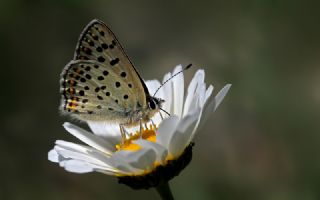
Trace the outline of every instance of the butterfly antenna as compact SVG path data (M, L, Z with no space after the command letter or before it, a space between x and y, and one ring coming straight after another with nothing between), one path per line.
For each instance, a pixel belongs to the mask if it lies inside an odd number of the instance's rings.
M188 65L182 69L182 70L178 72L173 75L159 86L153 95L154 98L155 96L160 89L162 87L169 81L176 76L188 69L193 65L191 64Z

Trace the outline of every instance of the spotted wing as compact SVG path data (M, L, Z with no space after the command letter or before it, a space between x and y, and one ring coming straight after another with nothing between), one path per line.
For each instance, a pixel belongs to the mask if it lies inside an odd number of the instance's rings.
M73 61L68 64L63 71L61 77L61 87L62 99L61 108L65 113L69 113L81 119L100 120L111 120L117 118L118 121L126 118L126 114L131 111L146 107L146 98L149 94L148 90L143 81L126 54L118 40L109 28L102 22L95 19L87 25L80 36L76 49Z
M149 94L148 90L144 82L126 54L122 46L118 40L113 32L101 21L97 19L94 19L87 25L80 36L76 49L74 57L74 60L94 60L98 62L102 65L113 67L115 73L121 76L125 75L127 80L131 82L135 86L134 90L139 94L139 103L145 105L146 98Z
M122 122L126 122L128 114L134 110L139 109L138 99L139 97L134 93L136 92L135 88L136 86L128 82L127 78L123 76L119 76L112 66L103 65L97 61L91 60L76 60L67 64L61 75L61 92L62 96L61 109L64 112L71 114L75 117L84 120L102 120Z

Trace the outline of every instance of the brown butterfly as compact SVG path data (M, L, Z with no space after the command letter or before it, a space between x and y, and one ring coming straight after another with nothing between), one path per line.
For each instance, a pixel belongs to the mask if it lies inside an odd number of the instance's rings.
M61 74L60 89L62 96L60 110L64 113L69 114L74 117L81 120L100 121L107 121L114 122L127 127L133 126L147 122L160 110L164 100L151 96L146 85L136 69L124 51L120 43L112 31L100 20L94 19L85 27L79 39L74 55L74 59L66 65Z

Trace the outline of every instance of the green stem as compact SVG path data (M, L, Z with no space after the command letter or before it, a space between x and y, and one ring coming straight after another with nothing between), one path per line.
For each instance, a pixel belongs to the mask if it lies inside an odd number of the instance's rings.
M156 189L159 194L160 195L162 200L174 200L170 187L168 182L166 183L164 183L157 186Z

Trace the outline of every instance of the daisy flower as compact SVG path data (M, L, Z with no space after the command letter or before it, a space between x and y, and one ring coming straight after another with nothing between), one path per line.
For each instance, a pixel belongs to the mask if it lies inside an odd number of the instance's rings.
M63 124L64 128L71 134L87 145L78 144L61 140L57 140L53 149L49 151L48 156L49 160L57 163L67 171L77 173L100 172L109 175L118 177L119 183L123 183L135 189L147 189L151 187L155 187L159 190L168 190L167 182L182 171L189 163L192 157L192 153L193 139L197 130L201 126L211 113L215 111L222 101L231 86L229 83L219 91L216 96L212 96L213 90L213 85L207 86L204 81L205 75L204 70L198 70L191 81L185 94L183 73L181 73L169 81L161 87L156 96L165 100L162 108L169 113L157 113L150 122L144 125L140 134L140 127L125 130L126 134L122 139L118 125L101 122L91 121L86 121L92 132L83 129L71 123L67 122ZM161 84L158 80L145 81L149 91L152 95ZM182 70L182 66L178 65L172 73L168 73L164 76L163 81L167 80L174 74Z

